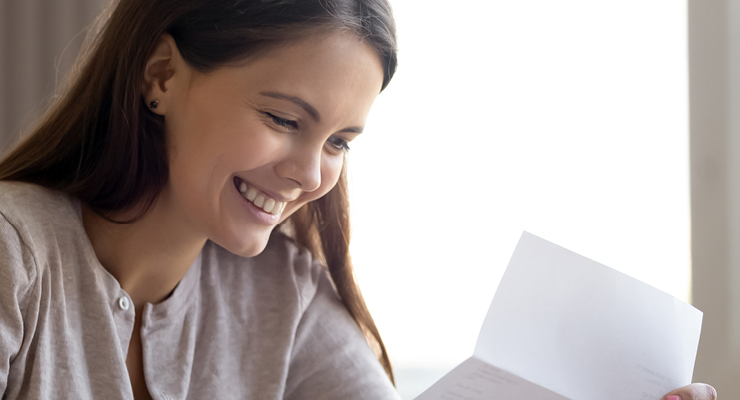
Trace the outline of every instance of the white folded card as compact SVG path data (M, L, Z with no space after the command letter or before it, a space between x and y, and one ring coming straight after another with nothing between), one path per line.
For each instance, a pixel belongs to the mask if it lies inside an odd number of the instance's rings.
M668 392L691 383L703 312L667 294L633 278L528 233L524 231L496 292L480 332L473 356L458 366L419 396L416 400L596 400L659 400Z

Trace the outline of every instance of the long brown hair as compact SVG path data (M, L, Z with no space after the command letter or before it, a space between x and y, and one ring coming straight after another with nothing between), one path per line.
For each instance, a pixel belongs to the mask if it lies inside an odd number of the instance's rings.
M165 32L173 36L184 59L192 68L204 72L254 56L307 34L340 30L354 33L376 51L384 68L383 90L395 73L397 57L394 20L387 0L121 0L112 4L100 32L92 37L87 51L81 55L76 72L69 85L33 132L0 162L0 179L31 182L75 196L102 216L137 207L139 219L151 207L167 181L169 172L163 118L149 111L143 102L140 92L145 64L158 38ZM338 183L327 195L303 207L290 218L296 241L326 263L342 301L361 329L393 382L393 376L388 354L355 280L349 253L349 223L346 169L343 169Z

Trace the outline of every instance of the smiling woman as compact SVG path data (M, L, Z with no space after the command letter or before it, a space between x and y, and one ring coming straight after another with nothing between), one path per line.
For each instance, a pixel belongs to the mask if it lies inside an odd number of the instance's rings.
M397 399L389 357L355 280L349 254L349 225L345 157L350 142L363 132L371 105L393 77L396 67L395 26L387 0L115 0L70 83L35 130L0 162L0 399L19 399ZM444 47L452 29L439 29L439 21L449 17L427 19L444 40L435 41L424 31L425 43L432 43L435 64L442 48L460 71L468 71L450 51L467 40ZM672 392L668 400L710 400L716 397L709 386L693 385ZM461 103L467 110L452 113L456 120L471 120L473 102L434 93L430 98L439 103ZM471 142L453 128L445 133L446 150ZM383 234L410 221L393 209ZM464 181L434 177L433 187L452 182L465 191ZM417 116L404 112L412 132L421 132ZM436 73L423 86L437 88L445 75ZM389 244L376 242L374 250L386 251ZM445 341L438 341L429 351L436 351Z
M164 117L170 155L170 180L159 195L154 211L159 208L180 213L167 225L187 221L188 226L177 230L182 233L190 229L199 242L208 238L233 253L248 257L259 254L264 248L274 227L303 206L326 195L336 184L342 169L346 143L358 135L383 81L383 69L373 49L351 34L333 34L292 43L244 65L223 68L204 74L191 69L178 53L176 44L172 36L164 36L158 43L144 73L146 82L145 103L159 102L153 112ZM277 203L281 211L272 213Z
M384 0L276 0L272 1L164 0L121 0L113 4L109 19L80 64L79 72L36 130L0 163L0 356L0 397L7 399L84 398L127 399L165 398L344 399L396 398L387 352L354 280L348 251L349 231L344 161L349 142L362 132L372 103L394 74L396 59L394 25L389 6Z

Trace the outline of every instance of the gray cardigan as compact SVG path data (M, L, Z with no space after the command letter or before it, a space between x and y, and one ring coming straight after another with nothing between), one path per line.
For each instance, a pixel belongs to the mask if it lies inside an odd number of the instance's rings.
M284 235L275 233L263 254L249 259L233 255L210 241L170 297L161 303L144 306L141 331L145 378L153 399L399 399L355 322L339 301L326 270ZM125 360L134 321L134 309L125 291L98 261L82 225L79 201L71 197L31 184L0 182L0 399L133 399Z

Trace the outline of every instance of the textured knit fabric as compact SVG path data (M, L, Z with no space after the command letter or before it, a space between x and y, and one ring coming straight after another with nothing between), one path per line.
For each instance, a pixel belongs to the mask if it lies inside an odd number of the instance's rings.
M144 306L141 331L144 369L148 389L154 399L393 399L399 398L353 319L339 301L325 269L282 234L273 234L265 251L257 257L245 258L233 255L210 241L170 297L160 304ZM79 202L63 194L28 184L0 182L0 398L5 399L133 399L125 361L134 322L134 306L116 279L100 265L83 227Z

